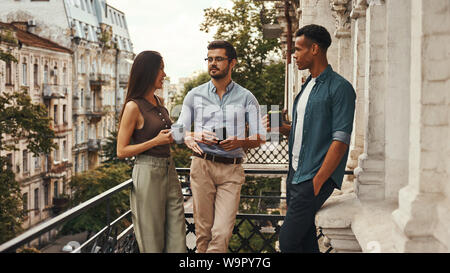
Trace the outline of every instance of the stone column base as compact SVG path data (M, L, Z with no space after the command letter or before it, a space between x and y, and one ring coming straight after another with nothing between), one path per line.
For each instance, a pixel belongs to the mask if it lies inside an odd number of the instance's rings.
M354 216L357 212L359 207L359 201L354 193L350 193L348 194L338 195L330 197L316 215L316 226L321 228L323 233L336 253L362 252L361 248L351 228L351 224Z
M350 228L322 228L322 232L326 238L328 238L330 245L334 249L336 253L358 253L362 252L361 248L355 236Z
M354 183L354 189L359 199L364 200L383 200L385 196L384 185L384 160L369 159L367 153L363 153L359 158L359 162L358 166L354 171L355 178Z

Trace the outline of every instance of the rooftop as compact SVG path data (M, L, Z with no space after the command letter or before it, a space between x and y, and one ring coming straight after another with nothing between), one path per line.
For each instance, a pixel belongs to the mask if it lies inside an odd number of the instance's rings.
M27 26L27 22L20 22L6 23L0 22L0 28L7 29L14 31L19 42L20 43L29 46L40 48L66 53L72 54L72 50L62 46L50 40L46 39L34 34L24 30Z

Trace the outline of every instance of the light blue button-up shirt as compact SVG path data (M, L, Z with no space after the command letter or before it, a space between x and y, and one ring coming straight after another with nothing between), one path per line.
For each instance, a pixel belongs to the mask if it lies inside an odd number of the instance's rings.
M217 92L217 90L211 80L189 91L184 100L180 115L177 124L181 123L185 130L190 131L193 123L194 125L194 132L209 131L220 128L226 127L227 137L236 136L240 139L246 138L246 124L248 124L248 136L254 136L258 134L265 136L266 132L262 124L260 109L259 103L253 94L248 90L233 81L226 87L226 91L221 100ZM243 157L245 154L242 148L238 148L230 151L225 151L218 145L207 145L202 143L198 143L201 149L206 153L230 158Z

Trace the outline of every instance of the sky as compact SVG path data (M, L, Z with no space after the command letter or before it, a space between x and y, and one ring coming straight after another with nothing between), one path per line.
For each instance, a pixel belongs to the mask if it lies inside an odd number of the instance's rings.
M233 4L231 0L107 0L108 4L125 13L129 31L136 55L145 50L154 50L160 52L163 57L165 65L165 71L171 82L177 84L180 77L189 77L195 72L201 70L206 71L207 67L205 60L208 42L212 41L214 33L207 33L200 31L200 25L203 20L203 10L210 7L218 7L231 8Z

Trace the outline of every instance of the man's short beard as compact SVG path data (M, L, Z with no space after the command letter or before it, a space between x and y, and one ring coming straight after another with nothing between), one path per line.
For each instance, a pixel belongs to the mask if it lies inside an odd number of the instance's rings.
M210 74L211 78L218 79L216 80L224 78L228 75L228 72L230 67L229 63L225 70L224 68L224 70L223 73L217 74L211 74L211 69L209 72L209 76Z

